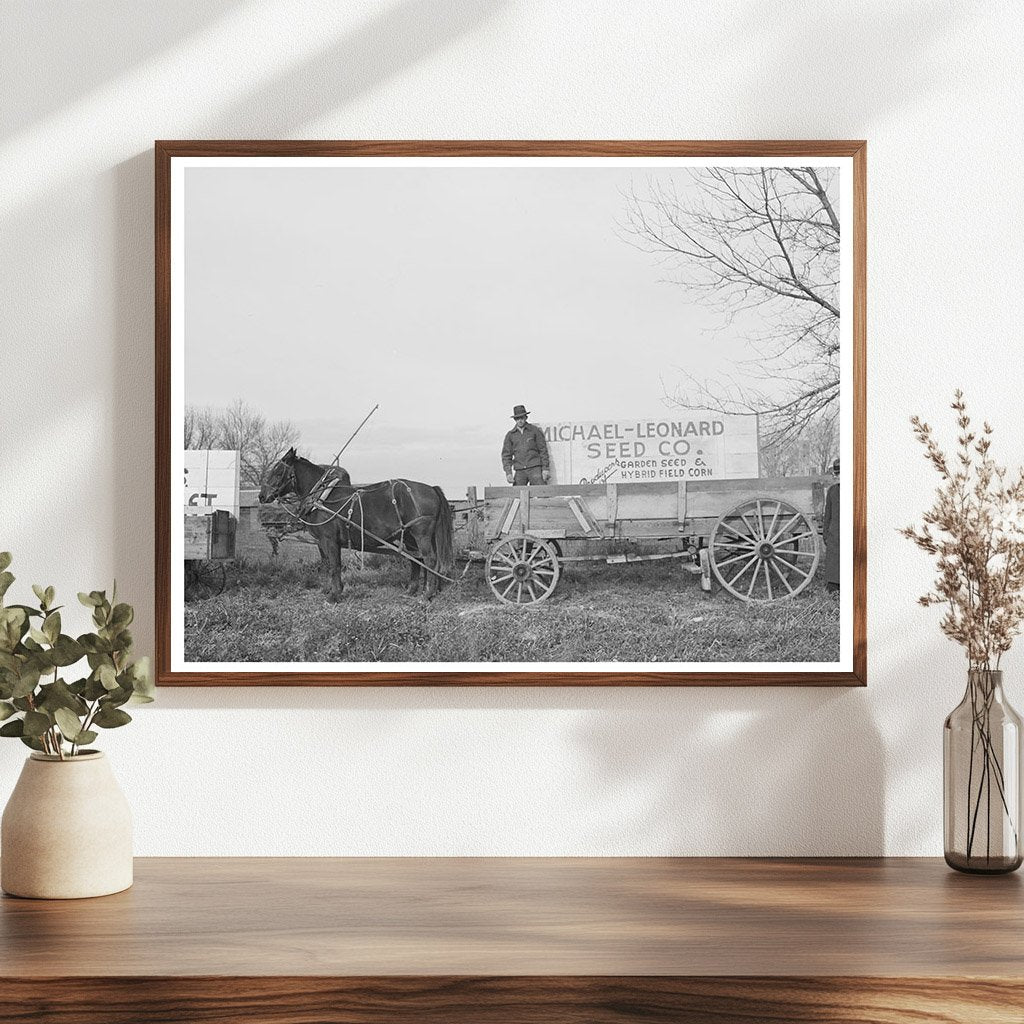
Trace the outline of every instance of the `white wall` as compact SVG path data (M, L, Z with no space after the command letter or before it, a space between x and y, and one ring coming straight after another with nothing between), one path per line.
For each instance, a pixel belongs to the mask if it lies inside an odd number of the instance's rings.
M913 599L930 577L926 561L894 532L928 502L933 482L907 428L912 411L946 424L945 406L956 384L996 426L999 454L1014 465L1024 457L1021 408L1023 15L1016 3L718 1L392 0L388 3L7 1L0 5L0 548L13 549L18 583L52 582L68 597L116 578L141 613L136 633L142 650L153 644L152 145L153 138L865 138L869 140L869 686L866 690L782 689L166 689L132 726L103 738L135 811L139 854L858 854L935 855L941 852L941 721L960 696L964 663ZM13 740L0 745L0 800L6 801L25 750ZM1010 698L1024 709L1024 669L1019 651L1008 660Z

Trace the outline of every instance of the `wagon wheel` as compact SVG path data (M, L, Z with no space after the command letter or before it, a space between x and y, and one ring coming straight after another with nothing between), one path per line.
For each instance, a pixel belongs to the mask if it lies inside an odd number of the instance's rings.
M768 496L742 501L718 519L711 534L710 553L711 566L720 585L738 599L751 602L766 602L794 597L806 587L813 577L819 561L819 547L817 531L812 523L802 512L786 501Z
M226 570L223 562L206 560L188 559L185 563L185 594L186 600L202 600L219 595L224 589L226 581Z
M498 600L504 603L518 605L536 604L546 599L554 592L560 573L558 556L550 543L545 540L526 535L506 538L498 542L491 548L486 561L485 573L488 585Z

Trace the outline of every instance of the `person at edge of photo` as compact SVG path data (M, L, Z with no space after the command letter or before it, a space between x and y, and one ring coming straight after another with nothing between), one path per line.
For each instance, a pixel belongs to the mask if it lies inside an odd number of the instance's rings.
M839 549L840 545L839 532L839 483L840 461L837 457L832 464L831 471L837 482L828 488L826 495L822 526L823 537L825 546L825 579L827 588L831 591L839 591Z
M529 411L522 405L515 405L512 416L516 425L505 434L502 450L502 463L507 482L516 486L547 484L550 478L549 455L546 441L540 428L528 422Z

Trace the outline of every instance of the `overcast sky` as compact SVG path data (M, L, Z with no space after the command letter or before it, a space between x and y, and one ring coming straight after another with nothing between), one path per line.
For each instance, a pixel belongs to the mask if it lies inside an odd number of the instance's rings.
M303 445L317 461L328 461L374 404L381 407L341 460L358 482L401 476L442 484L450 497L462 497L467 486L504 483L499 454L513 405L525 402L535 422L652 418L664 415L663 384L674 385L680 365L699 378L713 375L744 354L739 325L726 331L691 291L665 280L672 272L622 238L626 191L644 184L644 172L616 168L346 168L188 168L185 175L185 401L191 405L223 407L240 397L271 419L291 419L301 431ZM659 170L684 191L689 172Z

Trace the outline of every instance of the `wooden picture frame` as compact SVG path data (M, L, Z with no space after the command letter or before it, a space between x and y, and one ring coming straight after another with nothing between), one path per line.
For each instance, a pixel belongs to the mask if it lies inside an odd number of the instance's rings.
M365 685L396 686L455 685L489 686L866 685L866 142L854 141L160 141L155 144L156 481L156 661L158 685ZM842 297L843 319L834 310L839 352L837 442L848 487L843 492L837 657L808 663L724 662L631 662L625 649L621 666L612 662L592 663L484 663L351 662L224 662L184 656L185 587L181 555L184 543L205 545L212 562L233 549L236 524L227 512L189 523L189 539L184 538L181 510L172 506L172 474L182 468L182 437L172 434L172 425L180 426L188 400L183 366L190 306L182 291L188 272L190 295L202 295L206 283L184 268L188 248L182 238L201 237L192 208L194 186L184 189L185 173L216 168L219 197L233 194L229 177L251 167L270 174L280 168L326 167L341 174L357 166L365 175L393 166L436 168L473 166L482 182L489 168L529 169L554 175L565 166L581 173L603 165L642 174L670 175L674 168L738 168L793 172L808 167L828 167L838 183L841 215L834 218L836 266L843 270L833 283ZM518 536L526 530L532 508L557 505L571 528L544 529L528 557L562 559L563 538L632 538L620 530L615 495L630 495L629 487L608 486L602 504L588 507L588 490L574 481L564 485L488 488L465 518L490 522L491 542L502 537L491 521L499 519ZM705 554L729 534L707 533L671 556L690 559L695 572L726 586L729 580L717 566L728 559ZM680 535L695 504L704 509L702 524L713 520L709 484L679 482L676 494ZM786 477L797 511L813 498L814 514L804 513L819 532L821 504L828 480ZM777 493L772 504L745 507L767 541L790 508ZM763 567L769 593L776 575L803 584L777 565L800 565L800 553L752 563L755 578ZM742 566L758 539L754 526L736 544ZM508 412L504 393L494 415L495 453ZM247 224L275 216L265 193L262 207L249 206ZM800 542L795 526L785 537L793 553L808 544L819 550L820 538ZM508 393L516 401L531 400L529 383L519 382ZM740 479L715 493L753 496ZM505 610L508 615L544 615L542 608ZM488 561L484 570L487 580L505 582ZM310 616L322 613L316 594L309 601ZM363 410L350 410L345 424L354 426ZM204 262L190 254L188 268ZM646 424L652 440L657 425ZM765 192L766 210L774 200Z

